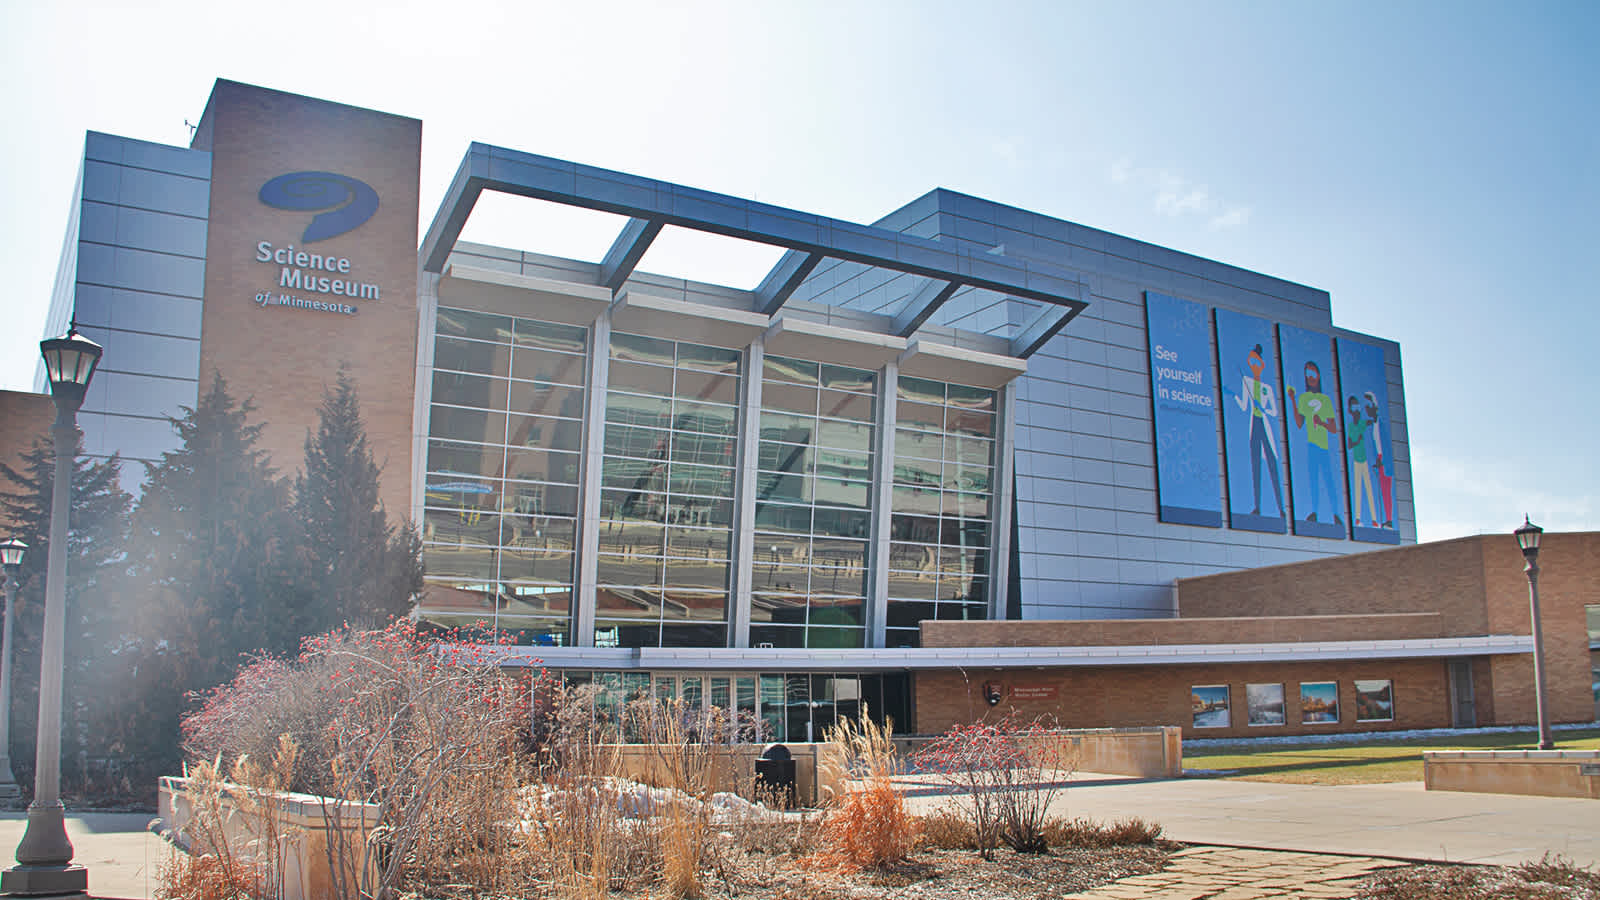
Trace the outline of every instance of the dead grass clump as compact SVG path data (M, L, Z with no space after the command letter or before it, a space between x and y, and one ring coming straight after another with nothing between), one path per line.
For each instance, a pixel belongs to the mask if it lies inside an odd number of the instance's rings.
M236 858L228 855L173 853L161 868L154 895L157 900L254 900L255 895L251 888L254 881L254 869Z
M969 818L960 812L950 809L939 809L919 817L918 847L926 849L959 850L979 850L977 837Z
M1161 824L1148 822L1136 817L1119 820L1109 824L1097 822L1086 818L1068 819L1053 817L1046 821L1042 829L1044 838L1050 846L1096 849L1136 845L1152 845L1159 839L1163 830Z
M727 823L734 845L742 852L763 857L797 859L817 852L821 842L822 817L816 814L800 812L781 814L761 809L755 809L741 814L734 821Z
M543 700L540 723L542 739L538 756L539 786L533 789L527 813L529 832L520 849L530 858L555 897L601 898L643 876L654 866L655 854L641 825L622 816L624 802L615 779L619 766L614 723L596 710L598 689L591 685L569 687L547 673L535 688Z
M917 821L906 809L903 797L888 780L875 778L868 781L864 787L848 791L836 808L829 812L824 822L822 838L824 859L842 868L882 868L905 861L916 841Z
M1575 896L1577 890L1586 889L1593 893L1600 892L1600 871L1588 866L1581 866L1559 854L1552 857L1548 852L1539 861L1521 864L1513 869L1515 876L1529 884L1554 886L1573 889Z
M1559 856L1546 856L1539 861L1511 867L1451 865L1410 866L1375 873L1363 883L1358 897L1362 900L1559 900L1600 900L1600 873Z
M826 762L829 767L843 769L835 774L849 786L823 820L821 859L838 867L851 869L872 868L881 869L904 861L915 845L918 822L906 807L904 796L893 786L892 777L900 771L892 736L892 723L871 721L865 709L858 720L843 719L826 737L841 748L841 758Z

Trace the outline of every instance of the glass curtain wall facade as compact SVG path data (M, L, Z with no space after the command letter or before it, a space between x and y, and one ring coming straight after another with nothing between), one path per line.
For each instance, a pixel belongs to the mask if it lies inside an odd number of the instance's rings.
M726 646L741 352L734 350L613 332L610 344L601 489L594 643L596 647Z
M592 683L598 689L593 697L597 712L612 720L626 739L634 739L627 726L626 704L651 697L664 701L681 701L690 714L689 730L696 730L692 717L698 713L705 728L729 728L731 740L751 742L819 740L842 719L857 719L864 711L878 721L911 722L909 676L904 674L701 672L668 673L596 671L564 673L568 684Z
M437 624L458 625L489 622L525 643L564 646L570 628L586 384L587 332L585 328L442 307L437 315L423 517L424 563L431 583L429 619Z
M859 648L864 646L868 540L871 530L870 499L877 377L873 372L771 355L763 363L751 607L751 645L757 647Z
M996 392L906 376L897 381L886 632L886 645L892 647L916 647L919 637L917 622L927 619L987 619L987 577L992 515Z
M724 647L741 645L731 631L737 563L750 567L748 647L823 649L868 647L874 526L887 529L885 646L917 646L920 620L987 618L997 404L997 392L903 375L884 385L884 373L767 353L752 369L741 350L615 331L604 341L582 327L440 306L435 330L423 516L424 560L431 586L424 616L439 625L493 624L527 645L614 647ZM577 578L588 391L604 365L603 432L588 438L599 451L593 630L576 636L573 600ZM753 462L753 520L750 559L734 560L738 469ZM760 378L754 449L738 446L746 378ZM885 390L894 393L892 462L877 463ZM874 509L875 471L889 483L889 510Z

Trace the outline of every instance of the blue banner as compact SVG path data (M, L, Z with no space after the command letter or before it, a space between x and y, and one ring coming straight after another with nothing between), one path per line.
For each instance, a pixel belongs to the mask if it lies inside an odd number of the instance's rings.
M1222 413L1228 492L1229 521L1231 528L1281 534L1286 530L1287 514L1281 474L1283 406L1272 323L1257 317L1217 308L1215 318L1222 401Z
M1342 488L1343 431L1331 336L1281 324L1278 328L1282 383L1286 400L1285 413L1294 534L1341 539L1348 535L1343 517L1346 510Z
M1221 527L1220 472L1216 443L1217 413L1208 309L1202 305L1153 292L1145 292L1146 314L1150 353L1159 517L1165 523Z
M1338 337L1337 342L1344 427L1343 446L1347 464L1352 535L1355 540L1378 543L1399 544L1399 534L1394 525L1394 462L1390 440L1391 432L1384 353L1381 347Z

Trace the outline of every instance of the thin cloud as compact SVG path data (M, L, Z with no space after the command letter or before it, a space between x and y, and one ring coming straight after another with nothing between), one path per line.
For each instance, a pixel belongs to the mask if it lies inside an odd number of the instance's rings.
M1172 170L1141 168L1125 156L1112 162L1106 174L1111 183L1148 197L1154 211L1161 215L1176 218L1190 216L1203 217L1210 228L1230 228L1248 225L1251 212L1250 206L1228 203L1214 196L1206 184L1195 182Z
M1229 209L1225 212L1211 219L1209 226L1214 229L1238 227L1248 224L1251 213L1251 207L1237 206Z
M1555 493L1513 483L1495 474L1493 466L1414 450L1413 466L1419 539L1429 541L1475 534L1510 532L1525 514L1549 530L1564 531L1592 530L1600 523L1600 498L1584 493Z

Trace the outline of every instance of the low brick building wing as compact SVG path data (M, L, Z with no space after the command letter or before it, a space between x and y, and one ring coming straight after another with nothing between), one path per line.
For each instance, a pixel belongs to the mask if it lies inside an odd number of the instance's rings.
M925 733L995 712L1054 716L1068 727L1182 725L1188 738L1530 724L1536 720L1528 584L1522 556L1510 535L1487 535L1176 581L1179 618L1159 620L924 622L923 647L971 650L972 668L920 672L916 691L918 728ZM1588 619L1600 614L1600 533L1546 534L1541 551L1540 593L1551 720L1585 723L1596 719ZM993 665L995 648L1033 648L1035 666Z

